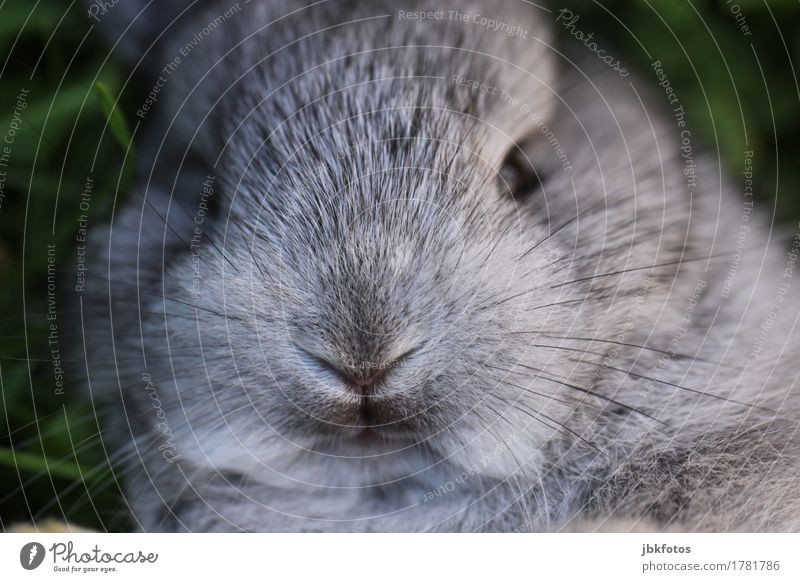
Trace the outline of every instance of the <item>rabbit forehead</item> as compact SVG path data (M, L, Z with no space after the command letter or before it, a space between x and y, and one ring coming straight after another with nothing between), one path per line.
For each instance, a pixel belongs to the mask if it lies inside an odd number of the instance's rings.
M536 10L519 6L519 2L495 2L491 9L496 22L514 22L530 33L527 38L513 37L477 23L463 21L448 15L444 20L420 22L404 18L390 2L348 4L346 14L331 13L328 4L301 10L273 25L268 17L287 16L261 2L252 8L266 15L227 21L221 42L210 43L177 73L173 82L175 101L169 107L181 113L176 125L208 133L196 141L230 150L243 149L251 153L259 146L285 161L299 151L306 151L327 131L341 134L334 151L347 151L363 141L393 139L419 131L431 137L452 138L450 127L463 125L490 134L495 149L503 149L537 128L535 116L547 117L557 99L554 92L555 56ZM452 13L480 14L466 8L475 4L463 2ZM424 2L411 2L409 8L428 5ZM243 168L237 164L231 171L241 175ZM208 115L215 122L205 124Z

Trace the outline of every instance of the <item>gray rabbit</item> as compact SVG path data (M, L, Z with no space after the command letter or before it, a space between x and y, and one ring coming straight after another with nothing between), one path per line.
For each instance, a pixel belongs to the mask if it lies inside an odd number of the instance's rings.
M138 528L148 531L608 531L646 530L771 531L800 529L797 355L798 284L792 280L800 238L785 239L758 212L750 189L726 181L717 159L703 155L665 78L626 76L580 44L571 52L553 44L556 12L518 0L432 2L378 0L155 2L125 0L89 9L116 49L140 70L141 107L136 115L141 171L136 191L116 207L108 229L94 229L90 284L81 300L88 392L106 415L108 449Z

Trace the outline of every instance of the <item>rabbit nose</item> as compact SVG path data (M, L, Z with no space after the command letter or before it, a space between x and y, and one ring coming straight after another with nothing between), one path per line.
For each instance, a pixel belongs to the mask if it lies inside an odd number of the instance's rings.
M349 391L360 396L374 395L377 390L391 374L394 369L419 349L415 348L406 352L390 361L372 362L350 362L346 365L315 356L311 356L318 364L340 379Z
M316 356L310 356L316 363L341 381L349 391L361 396L373 394L377 388L389 374L392 368L399 359L389 364L351 363L347 365Z
M389 361L383 361L379 363L369 362L365 362L360 365L353 366L346 370L337 370L337 373L351 391L359 395L372 395L400 364L407 360L419 350L421 346L409 350Z
M355 372L349 371L340 371L338 374L349 390L359 395L370 395L374 394L377 388L389 374L390 369L379 369L377 370L359 371Z

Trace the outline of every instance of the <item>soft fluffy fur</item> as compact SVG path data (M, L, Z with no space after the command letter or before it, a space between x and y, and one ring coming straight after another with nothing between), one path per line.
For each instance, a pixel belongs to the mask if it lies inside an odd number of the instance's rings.
M95 231L91 296L83 302L92 395L109 409L109 431L137 524L144 530L378 531L383 530L535 531L568 529L797 530L800 508L796 374L797 284L782 298L780 315L761 337L787 264L780 237L754 216L741 261L734 258L744 199L739 187L725 185L717 161L701 157L693 140L690 158L681 158L679 132L659 93L642 94L644 83L569 57L551 44L552 14L515 0L433 6L423 2L330 0L306 9L291 2L252 1L203 38L169 77L139 136L144 158L138 191L114 213L110 233ZM205 1L178 15L174 2L146 9L120 39L119 50L142 58L144 93L164 64L230 4ZM358 443L359 399L315 359L329 359L343 368L367 365L390 368L374 399L373 416L386 425L383 438ZM519 145L540 174L543 185L533 197L514 202L496 175L503 159ZM478 13L528 29L528 39L510 37L469 22L400 20L398 10L443 9ZM199 262L188 251L205 175L214 175L213 211L203 217ZM146 3L127 0L112 8L101 23L117 36ZM451 81L455 74L497 87L495 96L474 92ZM691 189L683 170L693 161L698 181ZM498 97L503 88L520 101L515 106Z

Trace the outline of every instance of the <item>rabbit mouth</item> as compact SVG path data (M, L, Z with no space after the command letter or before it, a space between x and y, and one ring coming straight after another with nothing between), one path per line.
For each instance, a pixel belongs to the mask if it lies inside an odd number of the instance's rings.
M392 407L384 404L378 404L376 398L364 397L361 401L357 419L346 431L346 440L359 447L374 448L406 442L414 437L415 433L404 419L396 411L392 412Z
M374 396L363 396L359 404L358 421L354 428L354 439L360 441L371 441L378 440L385 441L398 431L397 420L393 424L390 410L386 410L386 406L380 404Z
M391 439L387 438L386 434L381 432L371 427L366 427L357 429L357 432L352 436L351 441L355 444L362 447L371 448L388 444Z
M409 431L393 430L387 431L379 428L367 427L361 427L356 429L344 439L339 441L337 445L334 445L337 455L350 456L357 458L364 458L376 455L399 454L417 449L425 444L425 440L415 433Z

